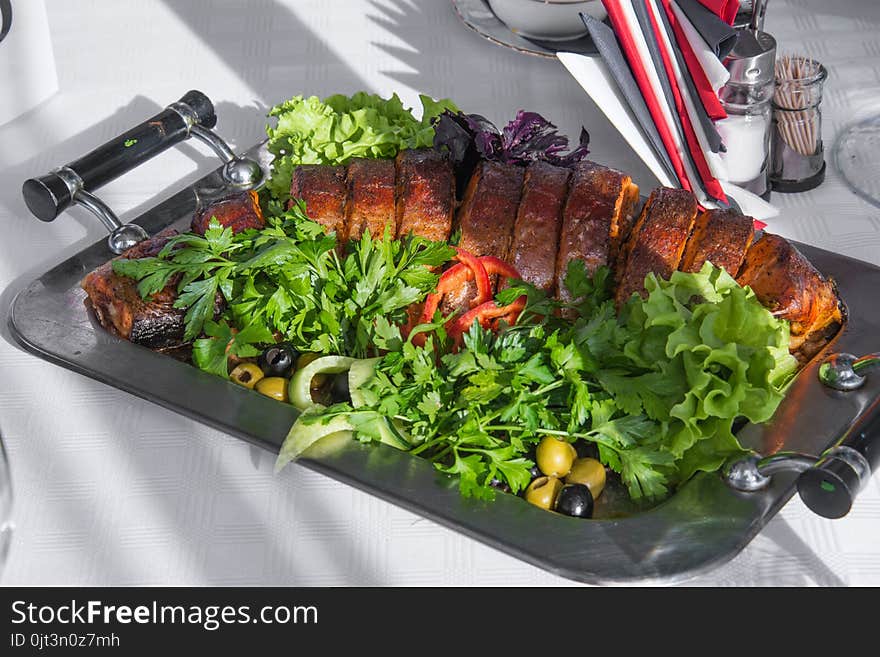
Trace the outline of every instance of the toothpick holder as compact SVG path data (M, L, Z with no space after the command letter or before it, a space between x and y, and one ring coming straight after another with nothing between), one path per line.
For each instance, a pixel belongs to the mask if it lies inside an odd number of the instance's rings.
M785 193L803 192L815 188L824 181L826 167L821 133L822 121L820 106L823 88L827 75L825 67L813 60L798 57L782 59L777 67L776 90L772 104L773 110L770 179L773 191Z

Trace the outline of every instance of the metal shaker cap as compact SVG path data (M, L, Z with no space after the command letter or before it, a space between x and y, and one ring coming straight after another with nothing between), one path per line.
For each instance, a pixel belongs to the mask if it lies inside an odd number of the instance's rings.
M739 30L737 43L725 62L726 67L731 75L728 84L745 85L763 85L775 81L776 39L767 32L750 30Z

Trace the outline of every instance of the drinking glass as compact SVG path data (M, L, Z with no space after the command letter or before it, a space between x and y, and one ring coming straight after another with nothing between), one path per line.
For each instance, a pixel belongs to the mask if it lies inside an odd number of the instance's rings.
M880 144L880 112L854 123L843 129L836 142L834 153L834 162L844 181L854 193L873 205L880 207Z
M12 508L13 500L11 474L1 434L0 435L0 579L7 559L12 536Z

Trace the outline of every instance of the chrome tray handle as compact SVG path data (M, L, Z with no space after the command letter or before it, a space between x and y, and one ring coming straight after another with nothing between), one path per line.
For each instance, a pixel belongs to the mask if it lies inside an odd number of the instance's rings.
M770 483L774 474L781 472L791 472L800 473L796 483L798 492L807 507L820 516L833 519L842 517L848 513L857 495L866 485L872 474L872 468L866 457L856 449L847 445L838 445L826 450L821 456L813 456L795 452L781 452L765 457L751 455L727 465L723 473L725 480L732 488L744 492L754 492L766 488Z
M33 215L42 221L51 222L72 204L82 205L98 217L110 233L108 244L112 252L119 254L148 237L147 231L135 224L123 224L112 210L92 192L98 188L180 142L193 137L206 144L225 162L221 175L226 186L236 190L244 190L258 188L265 181L265 172L258 162L249 158L237 156L221 137L211 130L217 122L213 104L201 91L192 90L154 116L71 163L53 170L49 174L24 181L22 192L26 205Z
M781 452L765 457L752 455L727 464L723 471L724 480L734 489L745 492L751 492L767 488L774 474L780 472L798 472L797 489L806 506L819 515L830 518L840 518L848 513L857 495L866 485L872 474L880 465L880 399L876 399L834 445L819 456L815 456L792 452ZM846 352L830 355L819 367L819 379L825 385L839 391L852 391L865 384L867 370L880 365L880 353L874 353L858 358Z
M819 367L819 379L826 386L843 391L855 390L865 383L867 371L880 365L880 352L875 352L859 358L847 353L836 353L828 357Z

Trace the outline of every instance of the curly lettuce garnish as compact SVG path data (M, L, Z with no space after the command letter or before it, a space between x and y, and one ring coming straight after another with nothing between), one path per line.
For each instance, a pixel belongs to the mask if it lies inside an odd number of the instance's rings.
M387 99L360 91L351 96L335 95L325 98L296 96L272 108L268 116L278 118L275 127L267 126L269 152L273 154L272 176L266 185L273 197L282 202L288 200L293 170L299 164L342 164L355 157L392 158L402 149L429 147L433 145L434 131L432 120L446 109L457 110L449 99L435 100L421 94L422 118L417 120L411 110L404 107L396 93Z

